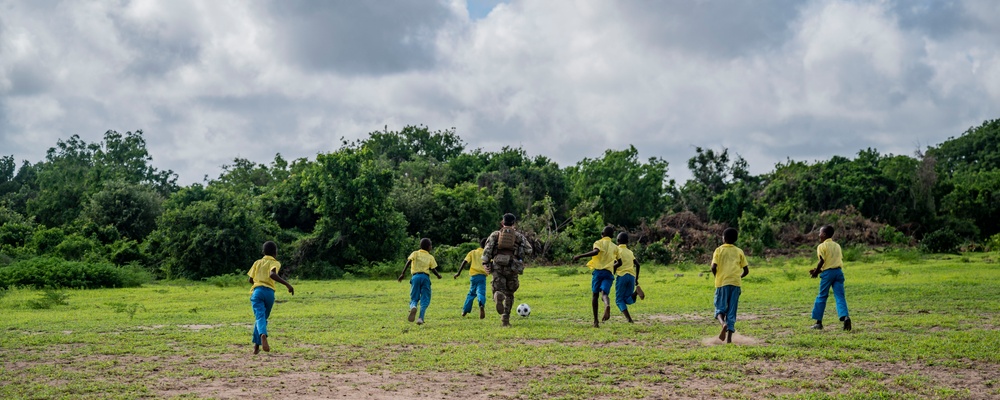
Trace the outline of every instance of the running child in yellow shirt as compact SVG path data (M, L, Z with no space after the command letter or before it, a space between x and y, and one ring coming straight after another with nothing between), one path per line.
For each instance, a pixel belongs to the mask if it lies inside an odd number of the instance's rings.
M430 253L433 244L429 238L423 238L420 242L420 250L415 251L410 254L398 279L400 283L405 276L406 269L409 268L411 273L410 311L408 317L408 322L413 322L417 312L417 306L420 306L419 317L416 321L417 325L422 325L424 321L425 312L431 300L431 282L429 278L428 272L433 273L439 280L442 276L436 271L437 265L436 261Z
M463 317L471 312L474 299L478 298L480 319L485 319L486 287L486 276L488 275L483 266L482 257L487 238L483 238L480 242L480 247L468 252L459 269L456 273L453 278L457 279L465 267L469 266L470 284L470 288L465 301L462 314Z
M267 240L262 247L263 258L254 263L248 273L248 282L252 284L250 300L255 319L254 330L252 334L252 341L254 345L254 354L258 354L262 347L265 352L270 352L268 337L267 322L275 301L275 282L285 285L289 293L294 295L294 287L278 275L281 265L276 259L277 248L275 243Z
M598 314L598 297L602 299L605 305L605 310L602 321L610 320L610 301L609 296L611 287L614 282L614 263L618 255L618 248L611 239L615 229L611 226L606 226L602 232L602 238L595 242L591 251L573 257L574 262L583 257L592 257L587 265L592 271L592 305L594 320L593 326L599 329Z
M614 263L614 271L617 276L615 283L616 304L629 323L634 323L627 306L635 303L637 297L644 299L644 295L638 285L638 280L640 265L636 259L633 252L627 247L629 240L628 233L622 232L617 235L618 251L618 256Z
M714 301L715 309L715 317L720 323L722 327L719 339L731 344L732 335L735 331L738 303L741 292L741 279L749 274L747 259L743 251L734 245L738 238L738 231L733 228L727 228L723 234L724 244L717 248L713 254L711 271L715 276L715 284L716 288Z

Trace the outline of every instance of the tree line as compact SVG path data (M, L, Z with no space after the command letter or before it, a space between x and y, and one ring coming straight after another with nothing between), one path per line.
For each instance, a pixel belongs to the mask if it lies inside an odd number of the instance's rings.
M17 164L12 156L0 157L0 272L21 264L44 270L46 264L131 266L161 278L203 278L244 271L259 255L261 242L274 240L288 272L302 278L336 278L344 276L389 276L422 236L431 238L444 267L452 264L495 228L503 212L517 214L520 227L534 243L539 262L562 262L589 246L604 225L613 225L633 236L639 256L660 263L699 256L718 244L712 239L727 225L741 230L741 246L758 255L773 249L793 248L822 223L854 224L859 230L846 240L888 245L921 245L932 251L953 251L962 246L975 249L1000 238L1000 120L995 119L912 155L883 154L869 147L852 156L812 162L788 160L761 175L749 174L747 161L728 149L697 149L686 165L693 177L682 184L669 179L668 163L659 157L640 159L634 146L563 167L544 156L530 156L521 148L507 147L495 152L467 148L454 129L433 131L424 126L407 126L397 131L375 131L362 140L342 142L337 150L289 161L279 154L266 164L236 157L216 178L185 186L177 185L175 172L155 168L141 131L121 133L108 130L100 143L87 143L75 135L49 149L43 161ZM709 233L706 240L690 235L692 226Z

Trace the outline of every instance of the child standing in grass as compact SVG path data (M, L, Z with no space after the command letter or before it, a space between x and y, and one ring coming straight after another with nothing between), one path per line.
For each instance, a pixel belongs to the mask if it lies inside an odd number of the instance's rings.
M420 242L420 249L411 253L408 257L400 276L397 278L400 283L405 276L406 269L409 268L411 273L411 278L410 309L408 317L408 322L413 322L417 312L417 306L420 305L419 318L415 321L419 325L423 325L426 310L431 300L431 283L428 273L433 273L439 280L442 276L436 271L437 265L436 261L430 253L433 244L429 238L423 238Z
M583 257L592 257L587 265L592 271L592 305L594 320L593 325L596 329L600 326L598 320L598 296L602 299L605 305L605 310L602 321L610 320L610 301L609 296L611 287L614 282L614 263L618 255L618 247L610 240L615 230L610 226L606 226L602 232L602 238L595 242L591 251L573 257L574 262Z
M614 269L617 276L615 284L616 304L629 323L634 323L628 310L627 306L635 303L637 297L644 299L644 294L638 284L638 280L640 265L634 256L634 253L627 247L629 240L628 233L622 232L617 235L618 251L618 255L614 265Z
M723 234L724 244L717 248L713 254L711 270L715 278L716 291L714 300L716 320L720 322L722 328L719 337L720 341L732 342L732 335L735 331L735 326L739 298L741 294L741 279L749 274L747 259L743 251L734 245L738 238L738 231L733 228L727 228Z
M817 266L809 272L813 278L820 277L820 285L812 313L812 318L816 321L811 329L823 330L822 320L831 287L835 296L836 309L844 330L849 332L852 328L852 323L848 311L844 289L845 278L842 271L843 263L842 247L832 240L834 228L828 225L821 228L819 236L821 242L816 249L819 259Z
M480 242L480 247L468 252L459 269L454 276L454 280L458 278L465 267L469 266L470 285L470 289L464 304L462 315L463 317L471 312L474 299L478 298L480 319L485 319L486 285L486 279L487 273L483 267L482 258L487 238L483 238Z
M275 242L267 241L262 245L263 258L254 263L248 273L248 282L252 284L250 300L255 318L254 330L252 334L252 340L254 344L254 354L258 354L262 347L265 352L271 351L268 340L267 322L275 300L275 282L285 285L289 293L294 295L294 287L278 275L281 267L280 263L275 259L277 250Z

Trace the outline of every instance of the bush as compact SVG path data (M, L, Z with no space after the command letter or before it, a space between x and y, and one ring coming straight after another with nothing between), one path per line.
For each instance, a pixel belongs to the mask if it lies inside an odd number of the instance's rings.
M665 243L665 239L661 239L661 240L644 245L637 245L634 250L637 260L642 264L646 263L647 264L655 263L663 265L669 265L673 260L673 255L671 251Z
M863 255L863 248L859 246L851 246L844 249L843 248L842 259L845 262L853 262L857 261L861 259Z
M957 253L959 244L960 246L962 239L953 231L947 228L932 232L926 235L921 242L921 246L922 250L932 253Z
M207 282L221 288L228 287L237 287L247 285L247 276L238 272L228 274L205 278L203 279Z
M891 245L905 245L909 244L909 238L904 234L888 224L879 229L879 236L884 243Z
M986 248L990 251L1000 251L1000 233L991 236L988 240L986 244Z
M40 309L49 309L55 305L68 305L67 298L68 300L69 295L62 291L50 290L45 290L38 299L27 301L25 304L28 308L37 310Z
M469 252L479 247L479 244L475 242L468 242L455 246L443 245L434 247L433 254L438 265L437 269L439 273L445 271L456 271L463 261Z
M140 268L132 266L123 268L117 267L108 263L89 263L70 261L49 257L40 257L16 262L5 268L0 268L0 288L8 288L14 286L25 286L39 288L101 288L136 287L151 280L151 276L147 272Z

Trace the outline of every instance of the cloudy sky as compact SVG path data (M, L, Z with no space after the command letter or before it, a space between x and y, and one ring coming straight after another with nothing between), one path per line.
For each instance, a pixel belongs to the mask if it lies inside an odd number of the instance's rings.
M155 167L174 170L184 185L217 175L236 156L269 163L277 152L289 159L335 150L342 139L364 138L371 131L422 123L433 130L454 128L470 148L522 147L531 155L546 155L563 166L633 144L643 157L661 157L670 162L670 177L687 180L686 162L696 147L728 148L748 159L752 172L762 173L788 158L813 161L873 147L887 153L910 154L920 146L934 145L988 119L1000 116L1000 1L839 1L706 1L452 0L368 1L210 0L0 1L0 154L37 163L57 141L78 134L87 142L99 142L106 130L144 131Z

